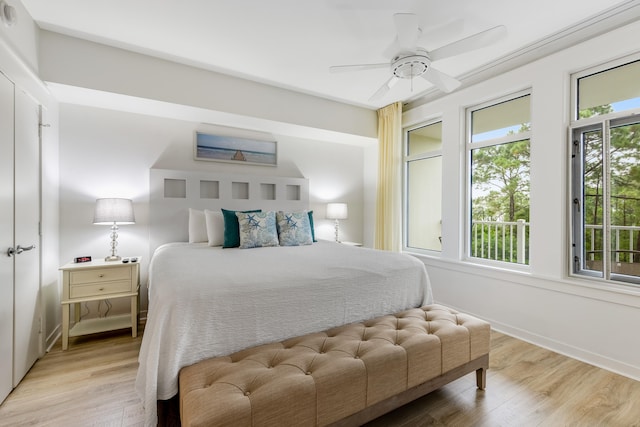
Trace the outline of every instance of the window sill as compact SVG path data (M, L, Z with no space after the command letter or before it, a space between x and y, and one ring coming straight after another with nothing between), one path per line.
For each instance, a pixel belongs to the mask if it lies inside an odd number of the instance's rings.
M586 278L571 276L562 278L537 275L530 270L528 265L526 269L510 269L459 260L446 259L439 257L432 257L411 253L425 263L427 267L441 268L456 274L464 274L512 283L515 285L528 286L555 292L623 305L640 309L640 287L593 280Z

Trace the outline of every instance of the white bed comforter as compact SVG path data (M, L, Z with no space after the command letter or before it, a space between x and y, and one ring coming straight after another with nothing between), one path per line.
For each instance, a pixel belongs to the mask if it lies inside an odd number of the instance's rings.
M145 405L145 425L156 425L156 400L169 399L178 392L178 373L181 368L211 357L223 355L260 344L273 342L431 303L431 290L424 264L412 256L349 246L327 241L320 241L309 246L244 249L225 249L198 244L176 243L165 244L155 251L149 269L149 309L140 352L136 388Z

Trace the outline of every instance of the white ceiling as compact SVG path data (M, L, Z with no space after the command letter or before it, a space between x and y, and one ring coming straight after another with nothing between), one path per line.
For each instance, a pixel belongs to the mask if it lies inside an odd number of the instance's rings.
M434 62L434 67L453 76L462 77L477 69L563 31L616 5L634 3L638 0L482 0L244 0L188 0L179 2L163 0L21 0L32 17L42 28L277 86L369 108L378 108L398 100L410 101L434 89L425 79L402 80L384 97L373 102L367 100L387 80L389 71L385 69L369 70L347 73L329 73L330 65L388 62L382 53L395 39L393 13L410 12L420 16L423 35L419 45L430 50L497 25L505 25L509 34L501 41L473 52Z

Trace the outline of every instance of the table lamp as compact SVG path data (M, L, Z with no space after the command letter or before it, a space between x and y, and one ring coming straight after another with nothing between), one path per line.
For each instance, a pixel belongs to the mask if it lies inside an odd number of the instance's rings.
M133 205L131 199L117 198L104 198L96 200L93 224L102 225L111 225L111 231L110 235L111 241L111 255L105 257L105 261L117 261L121 259L117 254L117 237L118 225L127 224L135 224Z
M339 236L339 219L348 219L348 207L346 203L328 203L326 211L326 218L335 220L335 241L340 243Z

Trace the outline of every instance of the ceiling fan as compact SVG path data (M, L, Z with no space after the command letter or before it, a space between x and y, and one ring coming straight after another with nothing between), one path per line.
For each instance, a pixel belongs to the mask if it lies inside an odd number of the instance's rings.
M484 47L502 38L506 33L506 27L501 25L483 31L430 51L418 46L422 31L419 25L419 17L411 13L398 13L393 15L397 34L395 41L384 51L385 56L392 56L391 62L369 64L341 65L329 67L331 72L338 72L355 71L389 67L391 72L389 79L371 96L370 101L378 99L385 95L400 79L412 79L416 77L421 77L431 83L439 89L447 93L453 91L461 84L459 80L432 67L432 62Z

